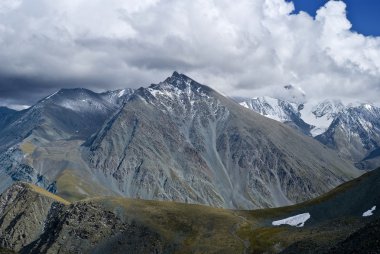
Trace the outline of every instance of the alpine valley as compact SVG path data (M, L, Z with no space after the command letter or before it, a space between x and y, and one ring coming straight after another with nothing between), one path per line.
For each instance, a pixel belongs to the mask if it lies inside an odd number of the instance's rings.
M355 253L360 250L376 253L380 246L376 237L380 227L379 217L376 208L380 201L380 171L374 169L380 166L380 108L368 103L344 104L338 100L309 103L302 91L290 85L284 87L283 97L235 98L226 97L182 74L175 72L163 82L145 87L96 93L85 89L62 89L20 112L0 107L0 229L0 253L273 253Z

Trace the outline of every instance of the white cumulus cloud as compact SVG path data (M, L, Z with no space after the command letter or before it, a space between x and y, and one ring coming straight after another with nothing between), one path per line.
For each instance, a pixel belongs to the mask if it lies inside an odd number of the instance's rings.
M228 95L247 96L270 95L286 84L292 84L303 89L309 98L316 99L334 97L375 101L380 94L380 38L362 35L351 30L351 24L346 15L346 4L341 1L330 1L318 11L315 19L304 12L293 14L294 4L283 0L238 0L234 1L220 0L108 0L68 0L62 1L40 0L1 0L0 6L0 76L7 77L0 80L0 93L12 90L14 77L33 80L17 87L28 86L25 91L38 87L38 93L48 93L59 87L82 86L92 89L110 89L122 87L138 87L162 80L174 70L178 70ZM18 92L15 103L25 104L25 96ZM9 92L8 97L17 95Z

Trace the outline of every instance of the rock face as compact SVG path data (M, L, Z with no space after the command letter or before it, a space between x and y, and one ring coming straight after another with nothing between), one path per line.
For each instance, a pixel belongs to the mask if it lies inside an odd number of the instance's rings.
M124 106L103 128L98 134L86 144L88 160L93 172L104 174L104 183L111 189L119 192L128 197L177 201L232 208L254 208L280 206L312 198L357 175L356 170L348 163L338 158L331 150L327 149L314 140L299 133L284 125L271 120L242 107L211 89L196 82L182 74L174 73L172 77L159 84L137 90Z
M138 226L133 223L122 222L113 212L104 209L100 206L93 203L84 203L70 204L66 201L36 186L23 183L18 183L9 188L0 197L0 247L23 253L106 253L126 253L162 253L163 246L159 240L158 234L152 232L143 226Z
M46 218L46 224L43 233L40 235L38 240L24 247L21 252L28 253L126 253L162 253L163 246L159 241L159 236L145 228L137 226L133 223L129 224L120 220L114 213L104 210L99 206L89 203L79 203L65 208L54 211Z
M2 247L16 251L20 251L25 246L37 240L43 231L45 226L44 223L46 217L52 212L60 207L61 205L60 201L65 202L58 198L54 198L45 191L39 190L44 193L46 192L46 195L41 195L37 192L32 191L33 187L27 184L20 183L13 186L0 195L0 213L1 217L0 222L0 244Z

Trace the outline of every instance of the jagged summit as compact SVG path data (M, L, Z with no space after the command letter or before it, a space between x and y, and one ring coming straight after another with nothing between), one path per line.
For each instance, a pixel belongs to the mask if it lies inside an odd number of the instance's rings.
M193 83L197 83L195 81L186 76L175 71L176 72L173 72L172 76L167 78L163 83L169 84L177 88L182 90L185 89Z
M280 89L276 89L278 90L274 91L273 97L276 98L293 103L300 105L306 102L307 98L306 94L301 87L296 86L291 84L289 84L284 86Z
M172 75L164 80L165 81L158 83L160 84L153 84L147 89L164 90L173 90L173 88L178 89L183 91L185 90L194 92L207 91L213 91L210 87L203 85L199 83L187 76L183 74L181 74L176 71L174 71Z
M206 99L211 97L218 92L216 92L208 86L200 84L187 76L178 72L174 72L171 76L167 78L163 81L157 84L153 84L146 88L142 87L136 90L134 94L130 96L130 100L133 100L141 98L147 102L158 107L163 110L176 111L181 110L190 111L197 108L193 105L201 103L201 98ZM178 102L180 107L174 107Z
M332 100L325 100L313 107L312 112L315 117L321 117L325 116L329 119L333 118L342 111L344 110L345 106L340 100L334 99Z
M307 135L311 135L309 131L313 128L309 124L305 123L301 117L301 113L300 112L303 108L303 104L299 104L290 102L284 100L272 98L272 97L265 96L263 97L258 97L251 99L244 99L239 104L260 114L264 116L284 123L298 130Z

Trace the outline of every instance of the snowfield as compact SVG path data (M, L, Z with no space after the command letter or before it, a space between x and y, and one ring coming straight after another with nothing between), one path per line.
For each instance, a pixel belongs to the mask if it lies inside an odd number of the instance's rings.
M272 224L273 226L286 225L294 226L299 227L303 227L305 222L311 217L309 213L305 213L297 215L288 218L276 221L273 221Z
M373 206L371 209L365 212L364 212L362 216L364 217L368 217L373 215L373 213L376 209L376 206Z

